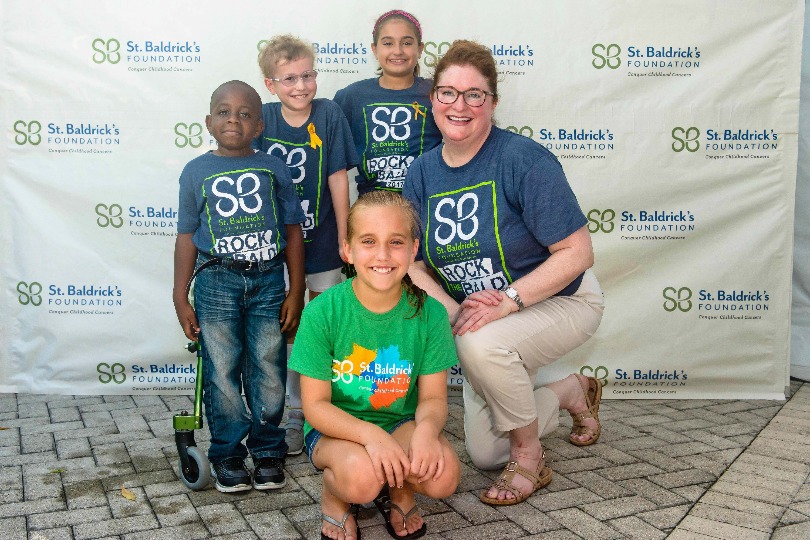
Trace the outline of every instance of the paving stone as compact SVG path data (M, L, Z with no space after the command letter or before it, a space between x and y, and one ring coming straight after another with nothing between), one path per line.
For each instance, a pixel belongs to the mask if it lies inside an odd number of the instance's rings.
M662 530L673 528L685 517L692 505L679 505L656 510L638 513L638 517L655 527Z
M590 471L585 472L569 474L568 478L583 487L603 498L613 498L633 495L629 491L612 481L606 479L594 472Z
M764 456L747 453L743 453L735 462L730 465L729 470L734 472L751 473L770 478L793 486L797 490L801 483L803 478L807 473L806 470L795 470L792 466L797 463L781 460L773 460ZM802 478L797 478L800 474Z
M810 456L810 444L801 444L783 440L769 440L760 436L749 446L748 451L755 454L786 461L791 461L803 464L807 463L807 456ZM810 438L807 442L810 443Z
M197 512L208 529L214 536L231 534L250 530L248 524L232 503L223 503L197 507Z
M635 516L631 516L616 519L609 521L610 525L621 533L624 537L635 540L663 540L667 536L665 532L659 530Z
M565 474L582 471L589 471L609 466L610 463L598 457L586 457L579 459L570 459L563 461L556 462L554 465L553 470L561 474Z
M98 445L93 447L92 450L96 461L98 465L108 465L122 463L129 463L131 459L126 447L123 443L114 443L116 444Z
M469 527L452 531L444 531L441 537L453 540L469 540L472 538L492 540L508 540L525 536L525 532L521 528L507 520L502 520ZM388 536L383 527L379 527L379 534L377 538L385 538L382 535ZM370 534L367 540L373 540L375 537ZM364 528L363 535L363 539L367 538Z
M19 517L15 517L0 519L0 530L3 531L3 538L6 540L27 540L28 538L26 526L26 518L20 515Z
M769 533L771 532L778 522L780 518L759 514L755 514L703 503L703 499L692 508L689 514L691 516L701 517L710 520L729 524Z
M78 509L104 506L106 509L107 501L106 492L103 487L101 481L95 480L80 482L64 486L64 495L66 499L68 508L72 510Z
M145 473L135 473L129 464L123 464L129 466L126 469L122 466L121 474L111 474L103 477L102 481L106 491L112 490L118 488L122 485L129 487L136 486L145 486L173 481L177 481L179 485L182 485L178 478L177 474L172 470L164 470Z
M65 422L53 424L48 423L47 414L46 417L36 422L30 423L20 426L20 432L22 436L47 433L64 432L68 432L76 430L80 430L83 426L80 421L69 422Z
M21 452L25 454L48 451L54 450L54 439L52 433L40 433L42 434L28 435L22 435L20 440L21 444Z
M77 438L89 438L96 437L113 433L117 433L117 428L113 425L107 425L105 426L101 426L69 430L63 430L54 432L54 436L57 441L64 439ZM90 444L93 444L92 439Z
M779 526L796 524L801 523L808 521L808 517L804 514L789 509L784 512L780 520Z
M736 496L725 494L711 490L701 498L700 502L707 504L726 508L748 513L754 515L765 516L778 519L784 511L782 507L762 502Z
M679 458L682 462L691 466L692 468L704 471L716 478L721 476L727 468L726 464L714 460L704 454L696 454L694 455L683 456Z
M615 467L604 468L598 472L609 480L617 481L622 480L645 477L651 475L663 473L661 469L652 465L644 463L636 463L634 464Z
M43 402L28 402L23 406L18 408L18 412L19 418L26 419L44 417L48 417L48 413L47 404Z
M74 535L76 540L82 540L97 539L103 536L109 536L127 534L147 530L153 530L158 528L159 524L154 516L150 515L142 515L134 517L116 518L108 520L103 520L92 523L77 524L73 527Z
M68 484L90 480L102 480L109 477L117 477L134 472L131 463L118 463L114 464L83 469L68 469L62 473L62 479L63 483Z
M277 511L263 512L246 515L245 518L253 531L261 538L271 538L274 540L296 540L301 538L293 524L285 517L281 511Z
M695 469L688 470L651 476L649 480L665 488L672 488L712 481L717 477L704 471Z
M556 521L548 516L546 512L536 509L536 501L533 505L519 504L512 506L508 506L498 507L497 509L500 514L530 533L534 534L558 529L562 526ZM435 530L430 528L431 533Z
M162 527L171 527L199 522L202 520L186 495L176 495L172 496L150 499L151 506Z
M130 414L124 417L114 419L114 422L119 432L123 433L139 431L148 431L149 429L147 423L141 415Z
M759 488L753 490L748 486L731 482L725 479L727 475L725 475L713 485L712 489L717 492L772 504L781 506L785 506L789 504L792 497L788 494L778 492L763 488Z
M791 496L796 492L796 488L795 484L783 484L779 482L774 482L773 479L742 470L738 471L728 470L722 475L721 480L759 489L764 489L779 492Z
M682 471L691 467L689 465L677 459L666 455L655 449L649 449L647 450L635 450L637 451L628 450L628 452L636 457L641 461L657 467L665 471Z
M697 441L680 444L674 444L664 447L660 451L662 453L671 457L678 457L704 453L718 450L718 448L702 442L695 442Z
M674 488L670 491L682 497L689 502L695 503L704 495L711 485L712 484L707 483L705 484L699 484Z
M595 503L583 504L580 508L592 516L601 521L605 521L620 517L634 515L639 513L657 508L655 504L648 500L639 496L631 496L629 497L617 498Z
M475 525L495 520L500 518L500 514L492 507L481 502L478 497L468 492L457 492L446 499L446 501L451 507L468 521ZM545 507L538 504L539 508L543 509ZM538 498L533 500L537 505ZM541 497L546 497L550 495L544 495Z
M455 512L450 511L437 514L432 514L423 516L424 520L427 525L428 529L432 535L439 535L444 532L467 527L471 524L461 516ZM528 511L526 516L519 516L519 518L529 526L539 530L542 529L543 520L548 520L550 519L533 509ZM378 519L382 523L382 516ZM365 527L365 522L361 520L361 522ZM520 524L517 520L515 521Z
M280 510L293 506L312 503L312 499L305 491L298 489L291 491L286 491L287 487L282 490L273 490L269 492L264 492L264 496L249 498L235 503L236 508L246 516L255 513L267 513L271 511ZM288 482L288 487L290 487L290 482Z
M722 539L733 540L768 540L771 533L746 528L699 517L689 515L679 524L679 528L694 532L711 536Z
M795 502L790 505L790 509L808 516L810 516L810 501L806 501L804 502Z
M105 506L101 506L76 510L77 509L52 512L40 513L29 516L28 521L28 526L30 530L48 529L59 527L70 526L81 523L88 523L106 519L111 519L112 516L109 508Z
M23 467L23 483L25 500L32 500L48 498L63 497L63 489L60 474L57 469L42 468L42 465L32 465ZM57 466L62 467L62 461Z
M58 497L53 498L41 499L30 501L14 502L0 505L0 518L19 516L47 512L65 510L65 503L63 499Z
M117 519L148 515L152 516L153 512L149 501L145 495L143 488L137 487L121 486L117 489L106 493L109 506L111 510L113 517ZM122 491L124 487L135 496L135 500L131 500L123 496Z
M684 498L670 490L662 488L646 479L637 478L639 479L630 479L619 482L621 486L636 495L641 496L659 506L659 507L668 506L679 504L686 502Z
M810 479L806 479L805 482L799 490L794 497L794 501L801 502L810 500Z
M525 540L581 540L581 537L565 529L559 529L561 530L556 530L525 537Z
M127 400L84 405L80 406L80 411L83 415L90 413L108 411L123 409L130 409L135 408L135 405L131 398Z
M554 511L549 513L551 517L563 525L568 529L584 538L593 540L621 538L623 536L618 531L600 522L581 510L574 508Z
M807 540L810 536L810 521L798 524L779 527L772 533L771 540Z
M92 456L92 451L88 439L82 438L77 438L75 439L65 439L56 441L56 451L57 455L60 460L67 459Z
M156 530L149 530L128 534L122 534L122 540L179 540L177 539L187 540L206 539L210 538L210 534L206 528L200 523L188 523L180 525L167 527L162 527Z
M81 416L78 407L74 405L75 406L61 407L55 408L51 406L49 409L50 422L53 423L75 421L81 421Z
M34 531L29 531L29 540L73 540L73 536L71 527L66 526L64 527L59 527Z

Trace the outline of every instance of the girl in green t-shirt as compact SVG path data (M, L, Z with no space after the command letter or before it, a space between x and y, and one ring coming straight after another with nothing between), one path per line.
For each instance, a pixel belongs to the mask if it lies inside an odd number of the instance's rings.
M356 277L329 289L311 302L304 311L289 366L300 373L305 418L305 445L314 466L323 470L322 511L323 516L322 539L360 539L356 514L351 516L351 504L374 502L385 516L388 533L395 538L416 538L425 534L426 525L416 509L415 492L438 499L451 495L459 483L460 467L455 451L442 433L447 417L446 370L458 361L446 309L411 283L406 273L418 250L418 219L411 205L396 192L377 191L362 195L350 210L344 252L357 271Z

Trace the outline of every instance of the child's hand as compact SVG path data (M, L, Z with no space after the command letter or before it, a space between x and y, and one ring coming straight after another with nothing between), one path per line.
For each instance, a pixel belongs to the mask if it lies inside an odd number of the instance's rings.
M409 474L410 466L408 458L402 448L391 435L380 429L377 437L364 445L367 452L372 461L377 479L382 484L387 482L390 487L402 487L406 478Z
M297 329L299 324L304 302L302 297L298 297L297 295L287 295L281 306L280 313L281 333L285 333L293 331Z
M186 337L191 340L196 342L198 340L199 328L199 324L194 309L188 301L176 303L175 307L178 319Z
M430 480L437 480L441 475L445 468L443 447L439 439L435 436L427 429L422 429L417 425L412 435L409 448L410 468L411 474L417 477L417 482L422 482Z

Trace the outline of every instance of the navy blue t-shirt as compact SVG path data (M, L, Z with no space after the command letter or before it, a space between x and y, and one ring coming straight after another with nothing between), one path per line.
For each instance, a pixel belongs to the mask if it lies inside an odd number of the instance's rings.
M549 246L566 238L587 223L557 159L552 153L531 139L494 127L476 157L461 167L449 167L442 158L440 146L414 161L409 170L402 194L414 204L421 219L423 231L420 254L424 262L435 271L444 290L459 302L471 293L485 289L502 289L536 268L550 256ZM577 290L582 278L581 274L557 295L571 295Z
M254 143L259 149L285 161L288 168L306 218L303 227L305 247L305 271L309 274L327 271L341 267L343 262L339 255L337 226L328 178L333 173L356 166L358 160L354 149L348 124L339 107L328 99L314 99L310 116L301 127L291 127L282 116L280 102L263 104L262 110L265 127L263 133Z
M178 233L185 234L193 233L192 240L199 250L217 257L256 261L271 259L283 251L286 244L285 225L301 223L305 220L289 174L284 163L277 158L258 152L246 157L223 157L209 152L190 161L183 169L179 182Z
M433 118L429 95L432 85L432 80L416 77L413 85L409 89L397 90L384 89L380 86L378 77L356 82L337 92L334 99L346 115L350 125L356 149L361 159L358 168L358 192L362 194L375 189L401 191L408 168L415 158L441 143L441 135Z

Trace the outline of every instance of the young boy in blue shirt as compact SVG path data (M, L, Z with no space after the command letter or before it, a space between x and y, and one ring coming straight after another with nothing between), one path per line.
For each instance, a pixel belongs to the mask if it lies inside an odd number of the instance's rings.
M356 166L358 160L348 123L340 108L331 100L315 98L317 90L317 72L313 69L315 53L311 44L291 35L280 35L272 38L265 44L258 59L267 89L280 100L262 106L264 129L260 138L254 143L257 148L286 162L306 217L303 227L304 234L306 283L310 300L341 281L341 271L344 261L341 251L345 238L349 203L348 169ZM300 375L288 370L288 391L290 398L290 410L286 426L288 455L298 455L303 449L303 415L301 407Z
M261 99L255 89L240 81L230 81L217 88L211 98L210 112L205 125L218 144L217 149L189 161L180 176L178 230L176 243L173 298L178 318L187 338L201 341L203 358L203 398L211 439L208 455L219 492L282 488L286 483L283 468L287 447L280 424L284 410L286 375L286 350L282 333L296 329L303 306L304 281L302 224L304 217L287 168L282 161L252 148L252 140L262 132ZM187 286L196 271L193 308L188 300ZM286 296L281 253L289 271L290 290ZM254 468L252 475L243 462L250 453ZM249 410L245 410L243 389Z

